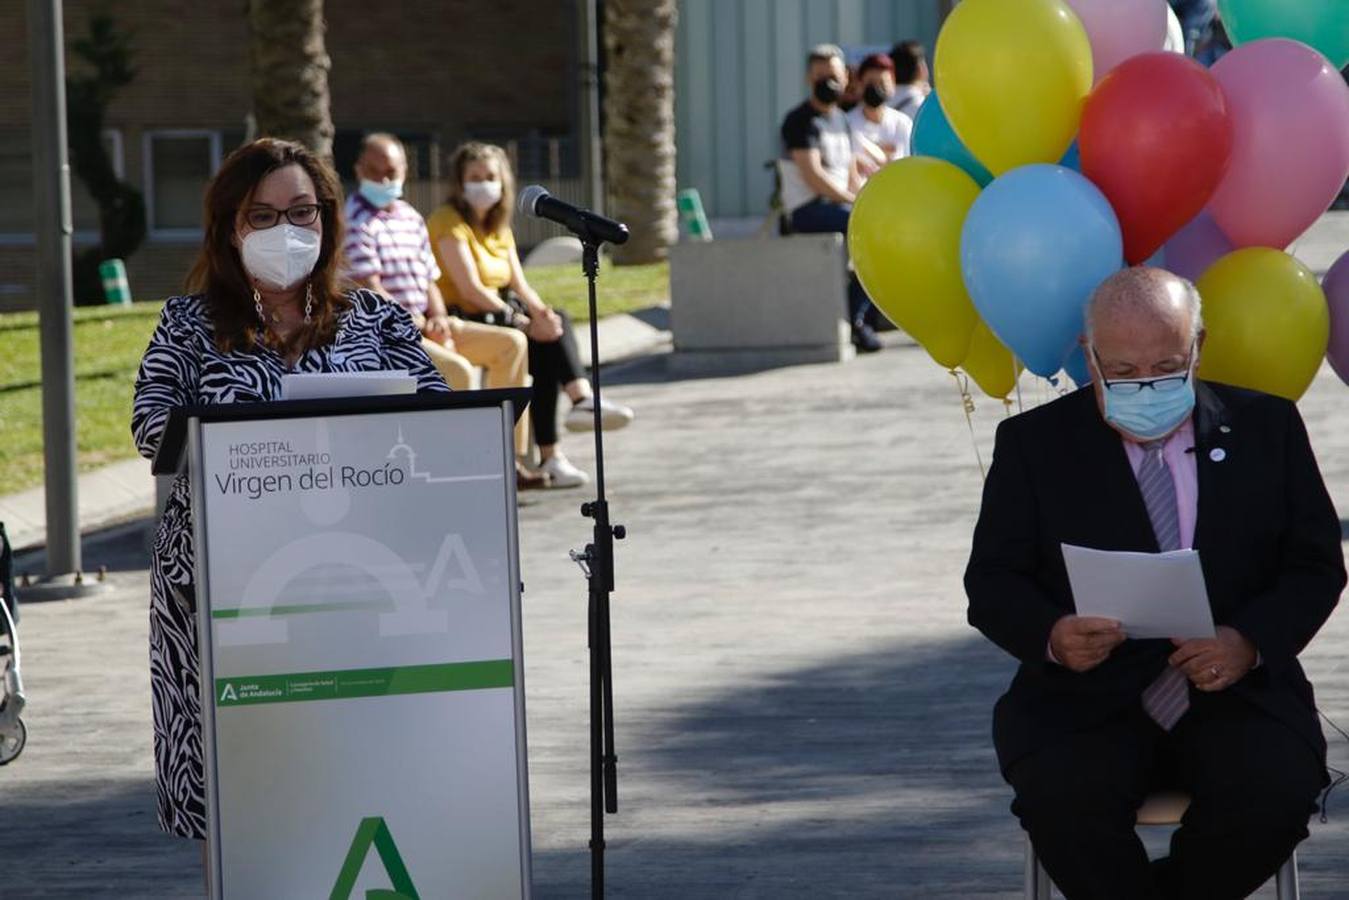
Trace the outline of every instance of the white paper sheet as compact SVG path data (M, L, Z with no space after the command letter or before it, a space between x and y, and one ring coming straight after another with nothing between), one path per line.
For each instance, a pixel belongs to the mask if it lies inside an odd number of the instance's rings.
M1064 544L1062 550L1078 614L1115 619L1122 622L1129 638L1207 638L1216 635L1198 550L1179 550L1156 554L1118 551L1105 551Z
M283 375L281 381L281 399L291 400L410 394L416 393L417 381L406 369L326 373L300 373Z

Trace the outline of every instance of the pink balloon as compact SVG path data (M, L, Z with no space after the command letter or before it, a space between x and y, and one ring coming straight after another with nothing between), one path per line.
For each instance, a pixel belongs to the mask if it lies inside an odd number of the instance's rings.
M1081 21L1087 33L1092 50L1094 82L1099 83L1107 72L1126 59L1142 53L1162 50L1166 40L1168 28L1167 0L1065 0Z
M1163 250L1163 265L1167 270L1191 281L1196 281L1213 262L1236 249L1205 211L1182 228L1165 243Z
M1335 372L1345 383L1349 385L1349 251L1345 251L1323 277L1322 286L1328 302L1330 314L1330 336L1327 359Z
M1282 250L1301 234L1329 207L1349 175L1349 88L1340 74L1320 53L1301 43L1279 37L1247 43L1224 55L1210 70L1225 92L1236 135L1229 168L1208 206L1209 214L1236 247L1265 246Z

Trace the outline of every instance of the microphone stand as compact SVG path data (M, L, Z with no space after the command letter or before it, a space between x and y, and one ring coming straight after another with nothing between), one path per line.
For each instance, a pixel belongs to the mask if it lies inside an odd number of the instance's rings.
M581 568L588 582L588 640L590 655L590 698L591 826L591 897L598 900L604 896L604 814L617 812L616 780L610 629L610 594L614 587L613 553L615 540L622 540L626 535L624 525L611 526L605 488L596 286L599 267L599 241L589 234L582 233L583 271L588 281L589 323L592 370L594 437L596 461L596 499L582 504L581 514L594 522L592 540L580 554L573 549L569 555Z

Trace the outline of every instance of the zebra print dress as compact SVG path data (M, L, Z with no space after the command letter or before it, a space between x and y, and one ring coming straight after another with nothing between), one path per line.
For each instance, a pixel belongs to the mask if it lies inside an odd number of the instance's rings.
M362 289L349 295L354 304L341 318L332 344L306 353L292 366L267 346L248 352L222 353L217 349L207 307L199 295L169 298L141 363L136 383L131 424L136 446L145 457L153 456L171 408L184 405L267 401L279 397L282 374L406 369L417 378L419 391L449 390L420 346L420 335L407 313L377 293ZM160 520L152 553L149 644L159 826L172 834L203 840L206 836L203 753L200 719L199 672L195 612L182 588L194 581L194 553L187 477L178 476Z

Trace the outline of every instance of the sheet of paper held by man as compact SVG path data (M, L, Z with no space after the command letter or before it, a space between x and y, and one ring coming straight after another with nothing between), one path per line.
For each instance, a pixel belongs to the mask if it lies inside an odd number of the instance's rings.
M1184 550L1154 553L1097 550L1064 543L1062 550L1078 615L1109 618L1121 621L1129 638L1172 638L1185 639L1214 637L1215 629L1198 551Z
M281 397L288 400L317 399L386 395L412 394L416 392L417 380L405 369L393 370L320 373L299 373L283 375L281 381Z

